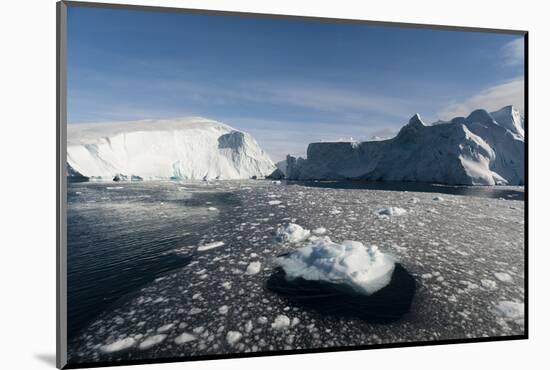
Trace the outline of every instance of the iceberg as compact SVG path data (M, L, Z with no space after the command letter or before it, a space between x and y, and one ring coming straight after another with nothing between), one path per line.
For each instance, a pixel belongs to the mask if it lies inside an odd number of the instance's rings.
M277 258L277 265L283 269L288 280L301 279L315 281L325 281L331 283L344 284L362 294L370 295L383 288L390 282L395 265L394 260L380 251L376 246L365 246L360 242L347 240L340 244L332 242L328 238L315 242L311 245L299 248L283 256Z
M236 179L261 178L270 174L276 169L275 165L250 134L239 131L223 123L199 117L191 117L168 120L148 120L128 122L88 124L69 124L67 146L67 173L72 177L101 179L110 181L116 179L122 181L129 179L180 179L184 180L209 179Z
M516 108L509 106L490 113L483 109L475 110L467 117L458 117L447 122L439 121L431 125L426 125L418 114L414 115L395 137L387 140L360 142L322 142L309 144L306 159L287 156L286 178L293 180L341 180L348 179L372 181L405 181L439 183L453 185L524 185L524 122Z

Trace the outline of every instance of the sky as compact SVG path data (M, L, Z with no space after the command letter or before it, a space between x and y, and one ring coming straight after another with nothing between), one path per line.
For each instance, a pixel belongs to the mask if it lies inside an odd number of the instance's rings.
M353 23L338 23L299 19L155 12L133 10L68 7L67 87L69 124L123 121L198 116L217 120L253 135L263 149L276 161L284 159L287 154L304 155L310 141L368 140L374 137L391 137L417 112L426 123L466 115L478 107L493 111L510 104L523 111L524 98L523 83L523 37L518 35L412 28Z

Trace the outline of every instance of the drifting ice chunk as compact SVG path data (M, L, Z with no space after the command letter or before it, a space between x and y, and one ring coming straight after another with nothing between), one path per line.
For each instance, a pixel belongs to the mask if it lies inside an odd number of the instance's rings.
M494 312L499 316L505 319L514 320L524 319L524 304L510 301L500 301L495 307Z
M290 325L291 322L289 318L285 315L278 315L275 319L275 320L271 325L273 329L280 331L287 329Z
M279 205L283 202L282 201L276 200L275 200L268 201L268 204L271 205Z
M100 350L105 353L111 353L121 351L123 350L134 346L136 342L134 338L125 338L117 341L110 344L101 346Z
M376 246L364 246L361 242L353 241L345 241L341 244L334 243L328 238L319 240L308 246L300 248L286 255L276 259L276 263L285 271L287 279L292 280L298 278L315 281L321 280L332 283L348 285L355 290L364 294L370 295L381 289L390 283L395 264L394 260L380 251Z
M292 223L282 226L278 227L276 234L276 238L279 242L283 242L296 243L306 240L310 235L310 231L301 227L300 225Z
M197 250L200 251L205 251L223 246L225 243L221 241L217 241L219 242L214 242L205 244L198 247Z
M322 227L320 227L313 230L314 235L315 234L318 235L322 235L326 233L327 232L326 228Z
M375 211L375 213L379 216L400 216L406 214L407 212L405 209L397 207L385 207Z
M174 339L174 342L177 344L184 344L193 341L194 341L198 338L194 335L189 333L185 333L186 332L183 333Z
M218 312L221 314L225 314L227 313L229 309L227 305L222 305L224 306L219 307Z
M233 346L235 344L242 338L242 334L240 332L236 331L229 331L226 336L226 341L227 339L228 344Z
M503 282L507 282L508 283L513 282L513 278L507 273L501 272L496 272L498 273L494 273L495 277L499 280Z
M159 327L157 330L157 332L161 333L166 332L173 328L174 326L174 324L172 323Z
M245 274L250 275L254 275L259 273L261 269L261 263L257 261L249 264L245 272Z
M167 336L166 334L157 334L159 335L154 335L147 338L144 341L140 343L139 348L139 349L144 350L148 349L158 344L159 344L165 340Z

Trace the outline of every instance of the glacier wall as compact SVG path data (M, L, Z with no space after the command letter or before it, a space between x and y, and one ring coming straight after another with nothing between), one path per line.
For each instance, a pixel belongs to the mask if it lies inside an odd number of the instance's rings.
M476 185L524 185L524 124L518 111L509 105L498 111L490 113L484 110L476 110L467 117L458 117L448 122L426 125L418 115L413 116L407 125L403 126L396 137L388 140L365 142L333 142L313 143L308 146L306 159L287 156L287 178L295 180L317 180L356 179L372 181L412 181L449 184Z
M67 163L72 172L84 176L111 180L117 174L140 176L144 179L164 179L168 178L189 179L217 178L224 179L246 179L254 176L261 177L268 175L275 169L275 165L257 143L252 136L219 122L196 117L169 120L151 120L116 123L86 124L68 124Z

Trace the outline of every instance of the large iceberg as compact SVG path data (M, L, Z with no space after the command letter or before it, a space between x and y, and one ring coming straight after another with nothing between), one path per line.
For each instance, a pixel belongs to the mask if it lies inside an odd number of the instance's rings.
M68 124L67 157L67 167L71 176L81 176L111 180L118 174L139 176L144 179L165 179L169 178L186 179L243 179L269 175L276 167L267 154L259 146L252 136L219 122L198 117L192 117L169 120L147 120L130 122L87 124Z
M474 185L524 185L524 125L522 117L516 109L509 105L495 112L490 113L482 109L473 111L468 117L458 117L446 122L439 121L431 125L426 125L417 114L412 117L407 125L403 126L396 137L386 140L362 142L326 142L309 144L306 159L287 156L287 178L294 180L318 180L355 179L373 181L412 181L451 184Z

